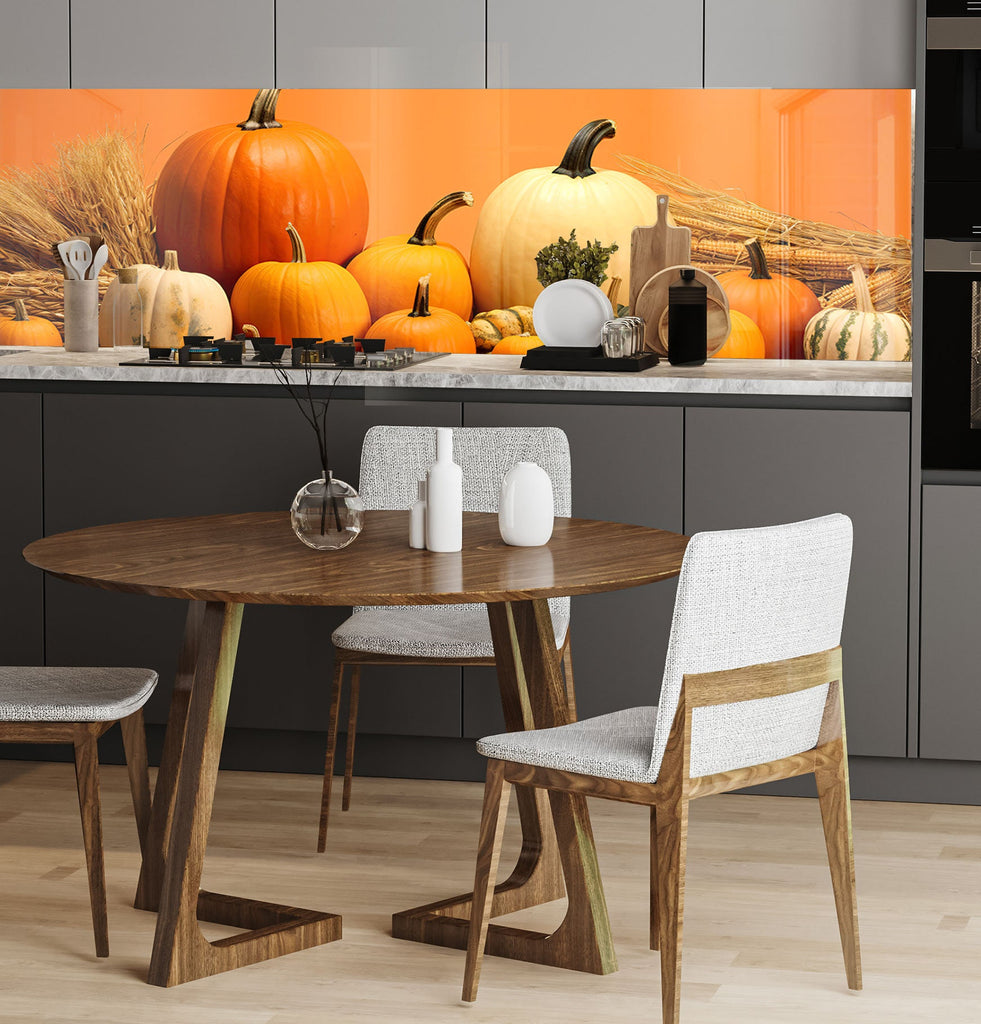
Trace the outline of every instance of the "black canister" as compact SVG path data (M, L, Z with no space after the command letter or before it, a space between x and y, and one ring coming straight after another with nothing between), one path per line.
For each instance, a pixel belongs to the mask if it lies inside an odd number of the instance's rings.
M704 365L707 355L707 290L705 285L695 279L695 267L683 267L677 282L669 287L668 328L668 358L671 365Z

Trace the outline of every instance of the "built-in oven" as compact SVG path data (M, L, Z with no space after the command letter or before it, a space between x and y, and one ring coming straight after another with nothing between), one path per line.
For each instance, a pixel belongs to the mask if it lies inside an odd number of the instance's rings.
M923 286L921 294L922 352L922 464L925 469L981 470L981 0L928 0L924 91L918 101L923 103L924 156L923 173Z

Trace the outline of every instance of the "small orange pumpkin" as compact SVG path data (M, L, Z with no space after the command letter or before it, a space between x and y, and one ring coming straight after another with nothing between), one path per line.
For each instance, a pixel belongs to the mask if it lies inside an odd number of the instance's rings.
M14 318L0 321L0 346L63 346L62 338L57 328L49 321L40 317L28 316L24 300L19 298L14 300Z
M763 359L766 355L766 348L763 335L756 323L746 314L730 309L730 333L721 349L714 353L713 358L742 358Z
M291 222L286 229L292 243L293 259L287 263L268 261L250 268L239 278L232 292L231 304L235 325L254 324L264 336L275 337L281 344L290 345L292 337L317 337L338 339L347 335L364 336L371 319L367 301L357 282L349 272L337 264L325 261L307 262L304 243Z
M476 354L476 346L468 323L452 311L429 305L429 275L425 275L418 280L413 307L386 314L371 325L368 336L386 339L386 348L411 347L419 351L428 351Z
M493 355L525 355L529 350L543 345L541 338L535 335L527 334L507 336L496 344L491 353Z
M811 318L822 309L815 293L803 282L787 276L770 273L762 247L754 237L745 243L751 266L750 271L730 271L719 275L718 280L726 292L730 308L746 314L756 323L764 337L767 358L804 359L803 342L804 330Z
M472 193L459 191L444 196L424 216L411 236L398 235L385 237L372 243L348 264L347 268L360 284L368 300L372 318L376 320L385 314L408 307L412 303L419 276L431 274L430 299L435 306L450 310L465 319L469 319L474 304L468 266L460 251L448 244L437 243L434 230L446 214L455 209L473 205Z

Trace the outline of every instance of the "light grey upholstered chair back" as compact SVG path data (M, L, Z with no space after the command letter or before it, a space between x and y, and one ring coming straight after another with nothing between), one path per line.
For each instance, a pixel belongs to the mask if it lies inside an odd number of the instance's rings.
M816 653L836 647L840 641L852 549L852 525L847 516L836 514L792 524L755 529L699 533L691 538L681 568L662 685L652 755L651 780L657 777L678 702L683 675L741 667ZM691 778L762 763L810 750L817 742L828 689L826 684L794 694L693 710L691 750Z
M507 471L520 461L534 462L543 468L552 479L556 516L571 517L571 465L568 439L562 429L551 427L458 427L453 429L454 459L461 467L463 474L463 506L465 511L497 512L501 482ZM436 459L436 428L415 426L373 426L366 434L363 446L359 492L368 510L406 510L417 498L417 484Z

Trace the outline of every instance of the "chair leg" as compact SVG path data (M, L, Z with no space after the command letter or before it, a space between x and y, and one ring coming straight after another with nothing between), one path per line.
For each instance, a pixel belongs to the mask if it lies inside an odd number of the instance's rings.
M562 669L569 712L569 722L577 722L577 712L571 650L571 638L567 637L562 657Z
M97 739L99 732L98 723L75 726L74 755L80 814L87 868L88 881L96 951L98 957L109 956L106 886L105 882L100 804Z
M360 666L356 664L352 669L349 699L349 711L346 740L345 772L344 776L342 800L342 811L347 811L350 805L358 711L360 683Z
M681 961L688 819L688 801L683 799L676 803L660 805L657 811L655 833L660 959L661 963L662 1024L678 1024L680 1008Z
M658 894L657 890L658 878L657 835L657 823L656 806L652 805L650 811L650 949L655 951L659 949L660 924L658 908Z
M491 759L488 764L479 836L462 999L472 1003L476 997L494 893L511 786L504 778L504 762Z
M847 980L850 989L858 990L862 989L862 977L859 939L851 814L847 761L843 749L837 766L819 770L815 773L832 881Z
M151 808L151 799L149 783L145 727L142 708L121 720L120 724L141 853L145 853Z
M325 852L333 773L336 750L339 712L343 686L345 663L337 658L336 652L328 724L328 730L318 838L318 852Z

